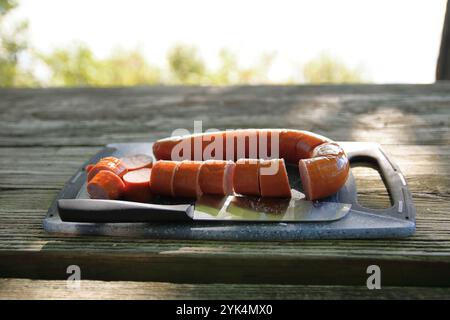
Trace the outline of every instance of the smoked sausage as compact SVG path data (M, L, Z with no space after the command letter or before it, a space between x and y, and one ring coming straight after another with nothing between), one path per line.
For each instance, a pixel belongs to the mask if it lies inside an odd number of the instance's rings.
M154 143L153 150L156 159L171 160L193 160L195 155L197 160L205 160L211 156L211 143L215 146L222 146L220 152L215 152L214 158L218 159L222 153L222 159L235 160L241 158L257 158L261 159L272 158L282 158L288 163L298 166L306 198L310 200L314 200L329 196L337 192L346 182L349 172L349 162L347 156L341 147L329 139L307 131L280 129L246 129L173 137L160 140ZM257 156L254 157L254 150L257 150ZM257 193L255 187L252 192Z

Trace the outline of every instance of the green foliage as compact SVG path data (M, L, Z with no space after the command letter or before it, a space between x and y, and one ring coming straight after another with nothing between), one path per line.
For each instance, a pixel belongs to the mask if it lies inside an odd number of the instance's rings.
M268 71L272 63L274 56L273 54L270 55L266 54L261 56L259 60L255 65L245 68L240 67L238 60L236 55L228 49L224 48L219 52L220 65L216 71L210 72L208 79L208 84L219 85L244 84L261 83L268 81L267 76Z
M25 21L20 21L10 27L12 28L5 28L5 21L9 13L17 7L17 2L9 0L0 0L0 87L22 86L37 85L37 83L31 72L26 70L19 69L19 55L25 51L28 48L26 36L26 32L28 28L28 23Z
M8 13L8 12L17 7L17 1L11 0L0 0L0 19Z
M183 84L203 84L206 80L206 67L203 61L199 55L195 47L183 45L178 45L168 50L167 59L170 70L171 79L174 83Z
M208 84L213 85L223 85L249 83L256 83L266 81L266 75L274 55L263 55L258 63L251 67L245 68L240 67L236 55L227 49L222 49L219 54L220 66L216 71L208 69L195 47L182 45L178 45L170 49L167 55L169 74L164 74L159 68L149 65L143 55L138 51L115 50L110 57L103 59L97 59L89 48L82 44L77 44L71 47L56 49L49 54L40 54L39 58L47 65L51 73L49 85L56 86L118 86L149 85L163 83L169 84L198 85Z
M98 64L89 48L81 44L77 45L70 49L55 49L51 54L45 55L40 53L40 57L50 69L52 74L50 82L51 85L79 86L88 85L94 81L97 72Z
M99 65L95 79L91 85L108 86L120 86L147 85L158 84L162 82L160 70L156 67L149 65L143 55L138 51L126 51L118 49L114 51L110 58L104 60L100 60L98 64Z
M323 52L319 57L312 60L305 64L303 71L304 80L308 83L355 83L366 82L362 75L361 71L347 67L343 62Z
M111 56L105 59L97 59L89 48L82 44L76 44L72 48L64 49L57 49L47 55L41 54L40 57L50 69L52 74L50 81L50 85L55 86L127 86L149 84L155 84L160 82L160 73L158 69L153 67L148 64L140 52L136 51L131 51L115 50Z

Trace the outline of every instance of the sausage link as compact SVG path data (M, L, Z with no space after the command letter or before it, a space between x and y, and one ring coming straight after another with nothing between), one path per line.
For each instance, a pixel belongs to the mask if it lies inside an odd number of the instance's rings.
M346 182L349 172L349 162L347 156L340 146L325 137L306 131L279 129L246 129L242 130L225 131L187 136L174 137L157 141L153 146L153 151L156 158L168 160L193 159L195 154L198 161L209 157L204 154L205 149L210 152L211 143L210 139L213 134L216 139L211 139L218 145L223 144L222 159L235 160L241 157L247 158L254 157L254 149L257 153L256 158L282 158L288 163L298 165L304 189L307 199L314 200L329 196L337 192ZM246 186L246 182L238 181L238 189L243 186L251 188L251 193L258 193L255 186ZM180 145L187 146L187 152L172 152L179 149ZM220 152L213 156L219 159ZM178 159L173 159L176 153ZM235 172L234 176L239 177Z

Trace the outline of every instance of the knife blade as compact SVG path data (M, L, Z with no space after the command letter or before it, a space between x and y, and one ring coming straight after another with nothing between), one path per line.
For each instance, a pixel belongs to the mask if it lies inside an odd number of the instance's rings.
M202 196L196 201L193 216L193 220L241 221L280 222L309 222L332 221L343 218L350 210L352 204L312 201L301 199L260 198L256 197L232 196L224 197Z
M57 201L58 210L61 220L69 222L94 222L115 223L138 222L168 222L200 220L207 221L287 222L313 222L334 221L342 218L349 212L351 205L342 203L309 201L301 199L256 198L239 196L217 196L205 195L196 200L193 204L166 205L142 203L114 200L80 199L61 199Z

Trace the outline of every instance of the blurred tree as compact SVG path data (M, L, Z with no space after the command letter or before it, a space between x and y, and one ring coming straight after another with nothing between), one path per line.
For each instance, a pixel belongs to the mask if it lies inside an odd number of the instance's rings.
M236 55L228 49L224 48L220 50L219 55L220 64L218 70L214 72L209 75L209 80L210 84L217 85L227 85L237 83L239 78L238 69L238 63Z
M162 82L161 77L161 73L159 69L149 64L140 52L136 50L132 51L125 51L117 48L112 54L110 58L100 61L99 66L98 73L95 78L94 84L102 86L120 86L143 85L147 85L158 84Z
M364 78L361 71L356 69L351 69L338 59L333 57L326 53L322 53L318 58L313 59L304 65L303 72L303 76L306 83L353 83L368 82Z
M28 48L26 35L26 31L28 28L28 21L20 21L16 23L10 23L7 27L6 20L8 14L18 6L17 2L13 0L0 0L0 87L21 86L37 86L37 81L30 71L22 69L19 63L19 56Z
M170 80L175 83L184 84L205 84L207 75L206 67L203 61L199 55L196 48L192 46L178 45L171 48L167 54L167 59L171 74Z
M220 63L219 67L216 71L210 72L208 79L209 84L217 85L246 84L263 83L268 81L267 77L268 71L272 63L275 54L263 54L255 65L245 68L240 67L237 56L231 51L228 49L224 48L219 51L219 59Z
M109 58L103 59L97 59L86 45L82 44L77 44L69 48L61 49L63 48L55 49L51 54L40 54L41 58L49 68L52 74L50 82L51 85L60 86L128 86L160 83L160 71L156 68L149 65L143 56L139 51L126 51L119 49L115 50Z
M48 54L40 54L40 57L45 64L49 67L51 74L50 85L57 86L81 86L92 85L95 81L100 66L99 62L95 59L91 50L86 46L82 44L76 44L70 48L59 48Z
M248 68L244 68L239 70L239 76L238 83L251 84L264 83L268 82L268 73L271 66L274 58L275 58L275 54L271 53L272 54L266 53L261 55L258 62L254 65Z

